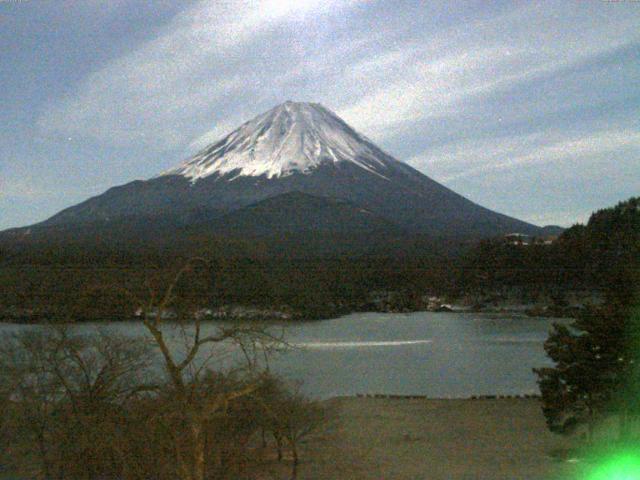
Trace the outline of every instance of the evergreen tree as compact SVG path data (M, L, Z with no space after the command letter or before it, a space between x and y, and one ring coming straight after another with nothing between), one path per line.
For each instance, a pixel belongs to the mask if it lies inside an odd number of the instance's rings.
M628 287L623 291L611 291L605 305L587 308L571 326L556 324L545 344L545 351L555 363L555 367L535 369L543 400L543 412L550 430L560 433L568 433L578 424L587 424L591 436L595 422L603 416L615 414L620 420L620 436L628 435L629 418L638 416L640 408L640 387L638 366L640 362L640 322Z

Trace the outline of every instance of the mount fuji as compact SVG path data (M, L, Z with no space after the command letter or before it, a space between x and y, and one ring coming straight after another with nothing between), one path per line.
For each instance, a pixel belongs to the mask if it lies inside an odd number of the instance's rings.
M274 234L285 231L377 231L384 229L423 234L436 237L479 238L514 232L534 235L543 232L540 227L492 211L474 203L387 154L325 107L315 103L300 103L288 101L245 123L222 139L208 146L183 163L148 180L140 180L112 188L101 195L64 210L42 223L32 227L31 232L47 230L70 231L89 225L107 230L118 224L124 232L130 227L145 230L160 224L167 226L163 232L178 231L186 226L204 225L217 234Z

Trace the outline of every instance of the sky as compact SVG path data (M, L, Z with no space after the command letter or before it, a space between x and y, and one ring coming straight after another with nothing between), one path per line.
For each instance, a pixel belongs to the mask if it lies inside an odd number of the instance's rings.
M483 206L539 225L554 224L566 226L586 221L591 212L640 193L640 0L485 1L245 0L0 0L0 229L35 223L116 185L152 177L173 166L251 118L287 100L320 102L393 156Z

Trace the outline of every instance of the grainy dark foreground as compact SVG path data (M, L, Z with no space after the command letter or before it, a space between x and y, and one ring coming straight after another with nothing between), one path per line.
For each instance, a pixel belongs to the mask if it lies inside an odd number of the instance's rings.
M496 480L574 478L571 474L576 465L555 459L569 446L566 440L547 431L538 399L485 399L451 400L358 398L349 397L328 400L337 410L338 421L334 428L309 440L305 445L305 459L300 468L300 479L402 479L453 480L457 479Z

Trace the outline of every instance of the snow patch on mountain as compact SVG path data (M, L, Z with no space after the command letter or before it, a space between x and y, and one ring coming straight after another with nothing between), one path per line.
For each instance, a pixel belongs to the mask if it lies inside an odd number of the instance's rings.
M166 171L161 175L182 175L194 182L215 174L222 176L233 174L228 180L232 180L241 176L265 176L270 179L290 175L296 172L308 174L323 163L351 162L368 171L383 178L389 165L385 155L365 137L359 134L333 113L321 105L313 103L301 103L288 101L247 122L224 138L205 148L176 168Z

